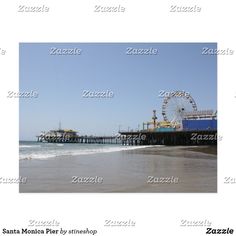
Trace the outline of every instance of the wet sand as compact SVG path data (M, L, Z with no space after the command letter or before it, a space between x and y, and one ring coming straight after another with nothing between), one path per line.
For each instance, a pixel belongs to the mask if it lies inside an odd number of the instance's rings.
M153 146L146 148L127 151L75 156L66 156L43 160L20 160L20 176L27 177L27 183L18 185L21 193L39 192L43 192L47 193L52 192L58 193L71 192L105 192L110 193L114 192L125 193L131 192L140 193L150 192L193 193L212 193L217 192L217 163L216 146L212 147L184 147ZM74 178L93 177L97 177L103 178L103 183L72 183ZM157 182L149 182L150 178ZM175 182L169 182L175 178Z

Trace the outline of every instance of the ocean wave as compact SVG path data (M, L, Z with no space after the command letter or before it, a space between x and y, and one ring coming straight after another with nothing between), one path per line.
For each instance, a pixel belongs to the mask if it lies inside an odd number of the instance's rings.
M30 148L41 147L41 145L20 145L19 148Z
M47 153L43 152L34 153L30 154L20 154L20 160L30 160L34 159L43 160L51 158L64 157L75 156L84 155L97 154L102 153L117 152L121 151L138 149L142 148L151 147L149 146L121 146L117 147L112 147L98 148L92 149L70 150L66 150L48 151Z

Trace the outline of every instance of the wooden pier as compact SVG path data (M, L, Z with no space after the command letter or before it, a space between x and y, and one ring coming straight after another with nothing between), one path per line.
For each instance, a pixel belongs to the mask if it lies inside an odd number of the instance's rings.
M120 135L112 136L76 136L68 137L41 135L37 136L38 138L38 142L61 143L71 143L94 144L110 144L135 145L217 145L217 131L213 130L209 130L201 131L195 130L197 131L178 131L160 132L142 131L130 132L126 131L120 132Z
M117 136L78 136L70 137L52 136L44 135L41 135L37 136L38 140L36 141L40 142L59 143L75 143L94 144L119 144L120 142L118 138L117 140Z
M144 132L145 131L137 132L120 132L121 136L121 141L122 145L217 145L217 131L215 130L207 130L201 131L195 130L197 131L182 131L160 132L152 132L148 131Z

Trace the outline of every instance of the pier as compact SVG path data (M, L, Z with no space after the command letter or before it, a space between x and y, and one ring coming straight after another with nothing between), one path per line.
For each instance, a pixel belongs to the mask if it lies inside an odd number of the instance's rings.
M136 132L120 132L121 136L121 141L122 145L217 145L217 131L215 130L197 130L195 131L181 131L159 132L148 132L150 131L142 132L144 131Z
M117 140L117 136L76 136L56 136L44 135L40 135L38 136L37 137L37 141L40 142L59 143L74 143L93 144L119 144L120 142L118 138Z
M119 125L119 134L110 136L78 135L77 131L70 129L61 129L61 123L59 123L59 128L56 130L51 130L48 132L43 132L37 137L39 142L62 143L71 143L94 144L119 144L132 146L133 145L217 145L218 138L217 135L217 111L209 110L198 110L194 99L188 94L186 94L181 91L175 91L174 93L164 98L162 109L163 121L157 119L156 111L154 108L151 121L143 122L143 128L135 131L129 129L121 131ZM173 100L175 105L175 114L169 114L169 116L167 106L170 100ZM185 105L189 105L193 107L189 111ZM183 98L186 103L181 103ZM172 115L171 119L167 117Z
M217 130L197 130L195 131L173 131L165 132L135 131L136 132L130 131L123 131L119 133L121 135L111 136L72 136L70 137L42 135L37 136L38 138L38 142L61 143L70 143L93 144L114 144L131 145L129 146L136 145L217 145Z

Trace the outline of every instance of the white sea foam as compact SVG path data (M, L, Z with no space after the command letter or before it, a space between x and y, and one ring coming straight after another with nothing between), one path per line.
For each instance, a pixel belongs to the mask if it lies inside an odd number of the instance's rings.
M41 145L20 145L19 148L30 148L41 147Z
M82 155L86 155L104 153L117 152L127 150L132 150L149 147L151 146L119 146L117 147L104 147L98 148L82 149L58 150L49 150L46 152L44 151L31 153L20 153L20 160L30 160L35 159L42 160L51 158L62 157L77 156Z

